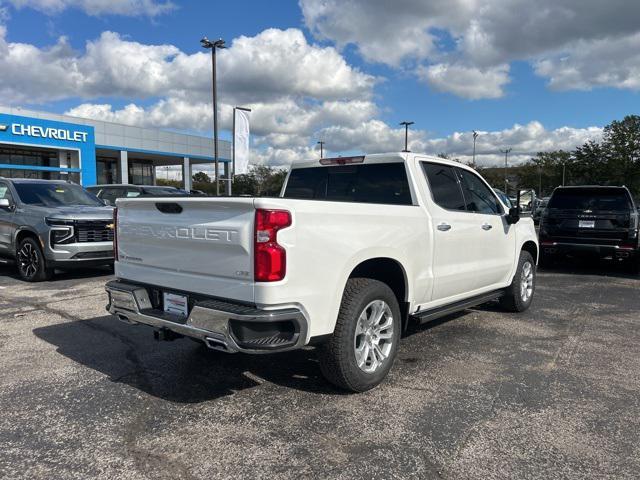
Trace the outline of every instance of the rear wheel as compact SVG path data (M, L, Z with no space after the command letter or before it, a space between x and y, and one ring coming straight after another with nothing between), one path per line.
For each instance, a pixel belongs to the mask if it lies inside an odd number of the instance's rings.
M47 267L45 258L41 248L37 240L31 237L27 237L19 242L16 256L18 271L23 280L31 282L35 282L49 280L53 275L53 269Z
M521 251L517 269L511 284L507 289L504 296L499 300L502 307L509 311L516 312L521 312L528 309L532 301L535 289L536 273L536 266L532 256L528 251Z
M353 278L348 281L343 297L334 333L329 341L319 347L318 352L321 371L330 382L341 388L355 392L363 392L376 386L385 378L392 366L396 356L401 332L401 317L399 305L394 293L386 284L376 280L364 278Z

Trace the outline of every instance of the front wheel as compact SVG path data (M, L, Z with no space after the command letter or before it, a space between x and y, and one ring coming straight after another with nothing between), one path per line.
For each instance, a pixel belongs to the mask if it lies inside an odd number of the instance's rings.
M531 304L535 290L536 278L536 267L535 262L532 256L529 252L522 250L520 255L517 269L511 284L507 289L504 296L499 300L502 307L509 311L516 312L522 312L528 309Z
M338 387L355 392L363 392L376 386L384 379L390 370L396 357L401 331L401 315L399 305L394 293L386 284L376 280L364 278L353 278L348 280L344 293L333 336L327 343L320 346L318 352L320 367L325 378Z
M47 267L45 258L41 248L36 239L29 237L25 237L18 245L16 258L17 260L18 271L22 279L29 282L37 282L51 279L54 270Z

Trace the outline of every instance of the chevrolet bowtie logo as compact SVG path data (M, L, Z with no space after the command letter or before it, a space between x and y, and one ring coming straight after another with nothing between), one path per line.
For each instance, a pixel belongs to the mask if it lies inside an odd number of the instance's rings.
M112 224L107 224L106 227L107 229L112 230L116 227L115 226L114 223L110 223Z
M0 124L0 131L6 131L8 129L8 125L4 125Z

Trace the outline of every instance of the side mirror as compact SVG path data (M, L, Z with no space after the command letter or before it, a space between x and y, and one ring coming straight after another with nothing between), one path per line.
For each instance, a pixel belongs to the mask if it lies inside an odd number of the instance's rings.
M509 225L517 223L520 219L520 211L518 207L513 207L511 208L510 208L508 213L506 216L506 220Z
M5 198L6 199L0 199L0 208L10 210L12 207L10 200Z

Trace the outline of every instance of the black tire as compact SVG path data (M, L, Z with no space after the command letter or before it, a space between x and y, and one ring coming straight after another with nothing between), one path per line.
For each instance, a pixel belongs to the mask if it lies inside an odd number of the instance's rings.
M531 304L535 292L536 280L536 266L532 256L529 252L522 250L520 255L517 269L511 284L507 289L504 296L500 298L500 304L505 310L513 312L522 312L528 309ZM531 279L530 281L531 289L526 299L523 296L522 292L523 272L529 272L528 267L531 273Z
M16 252L16 262L19 274L22 279L29 282L36 282L50 280L53 275L53 269L47 267L46 260L38 241L32 237L26 237L19 242Z
M327 380L340 388L354 392L364 392L378 385L386 377L392 366L396 356L401 335L401 314L398 302L392 290L385 284L376 280L365 278L353 278L348 280L343 296L334 332L330 340L318 347L318 357L321 370ZM375 371L368 373L358 366L356 359L356 332L361 314L372 310L368 308L372 303L380 300L386 303L391 313L392 332L389 340L379 340L388 354L380 363ZM358 338L365 337L364 332ZM365 361L364 369L368 367ZM376 357L376 353L371 354Z

